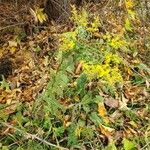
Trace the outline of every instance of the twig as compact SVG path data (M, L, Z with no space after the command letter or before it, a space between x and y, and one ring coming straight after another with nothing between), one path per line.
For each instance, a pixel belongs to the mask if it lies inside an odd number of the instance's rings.
M13 146L14 145L18 144L18 142L15 142L13 143L8 146L9 148Z
M40 137L37 136L23 131L13 126L3 122L1 122L2 125L12 129L15 129L16 130L26 137L27 139L30 138L33 140L37 140L45 144L59 149L64 150L70 150L67 148L65 148L51 143L45 140L40 138Z
M150 145L150 142L148 142L145 146L140 149L143 150L149 145Z
M21 22L23 23L19 23L6 26L7 27L0 28L0 31L5 29L17 26L25 24L25 22Z

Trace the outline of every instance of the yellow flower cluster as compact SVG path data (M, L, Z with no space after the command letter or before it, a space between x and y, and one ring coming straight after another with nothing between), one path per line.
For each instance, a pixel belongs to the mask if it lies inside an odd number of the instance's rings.
M79 30L82 28L86 31L90 33L96 32L98 30L99 24L99 18L100 17L96 16L93 17L91 23L87 12L84 8L80 14L78 13L76 8L74 7L76 6L72 6L72 19L77 26L75 30L71 32L67 32L60 35L60 41L59 39L60 43L59 48L60 50L64 50L65 51L74 49L75 45L77 41L77 36L79 36L78 33L79 35Z
M62 50L67 51L68 50L72 50L74 48L77 38L76 39L77 35L76 32L68 32L61 34L61 36L59 41L60 41L59 49Z
M87 27L87 31L91 32L95 32L98 31L98 28L100 24L99 19L99 17L98 16L94 16L93 20L90 25L91 26Z
M82 10L79 14L75 6L72 6L72 18L71 18L78 27L80 27L84 28L87 32L94 32L98 31L98 28L100 25L99 17L95 15L95 16L92 17L94 18L90 18L86 10L84 9L82 9Z
M86 73L89 77L90 78L96 78L94 77L100 78L107 82L108 84L112 85L116 83L117 82L123 82L123 80L120 72L118 66L119 65L121 61L118 55L116 54L108 53L107 55L106 53L104 64L98 64L92 65L85 62L82 62L83 69L84 73ZM113 62L113 67L112 65Z
M134 5L133 2L133 0L125 0L125 4L127 9L132 9Z
M80 14L79 14L75 6L73 4L72 9L72 18L71 18L76 25L77 23L77 26L87 27L88 23L88 14L86 10L84 9L83 8Z
M105 59L105 64L109 64L112 63L116 65L120 64L121 61L118 55L117 54L113 54L110 52L106 54Z
M110 35L108 32L107 34L102 37L107 40L109 44L112 48L117 49L127 46L128 44L123 38L122 36L124 35L122 35L123 33L116 35Z
M134 4L133 0L125 0L125 4L127 11L129 15L132 19L135 19L136 14L135 13L133 10L134 6Z

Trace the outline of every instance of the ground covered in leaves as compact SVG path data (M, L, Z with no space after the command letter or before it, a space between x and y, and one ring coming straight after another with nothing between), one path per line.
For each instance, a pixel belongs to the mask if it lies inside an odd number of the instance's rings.
M79 10L72 6L72 16L67 24L46 23L46 16L40 7L33 9L31 15L26 9L22 9L25 15L22 19L22 24L17 23L12 25L5 24L8 22L5 15L1 25L0 48L0 149L5 150L9 149L14 150L22 150L26 149L33 150L39 149L43 150L52 149L72 149L115 150L119 149L128 150L138 149L146 150L150 149L150 48L150 21L146 9L145 4L140 1L128 0L124 2L110 2L103 8L99 9L97 5L89 4ZM16 12L14 22L21 20ZM7 6L8 13L10 17L11 7ZM0 7L2 14L4 10L3 6Z

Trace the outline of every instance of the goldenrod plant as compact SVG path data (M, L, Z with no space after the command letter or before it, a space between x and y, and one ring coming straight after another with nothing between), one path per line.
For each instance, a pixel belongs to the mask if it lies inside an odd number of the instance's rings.
M118 82L122 84L123 80L119 66L122 62L117 51L120 48L124 47L128 44L127 43L121 36L122 35L114 35L114 36L109 33L103 36L103 41L101 44L100 39L92 40L92 35L96 32L98 32L98 29L100 25L99 17L91 14L92 18L90 17L88 12L84 9L79 14L78 12L74 6L72 6L72 15L71 19L74 23L75 24L74 31L61 34L60 37L60 50L67 54L70 49L70 54L74 53L74 57L82 64L83 73L84 73L91 79L98 78L99 80L103 80L110 85L113 85ZM104 44L108 44L111 48L109 51L105 46L105 50L101 50ZM105 39L107 43L104 42Z

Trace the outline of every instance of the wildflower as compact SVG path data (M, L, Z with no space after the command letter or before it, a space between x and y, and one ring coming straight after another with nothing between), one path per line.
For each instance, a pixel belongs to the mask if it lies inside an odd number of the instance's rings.
M133 1L131 0L125 0L125 4L127 9L132 9L133 7Z
M95 32L98 31L99 23L100 25L99 18L98 16L94 16L93 21L90 25L91 26L87 28L87 31L91 32Z
M71 18L74 22L75 23L79 26L81 26L85 28L87 27L88 23L88 14L86 10L84 9L83 8L81 12L79 15L75 6L72 6L72 18Z
M98 16L94 16L93 19L93 21L91 22L88 14L86 10L84 9L82 9L81 13L78 13L75 7L73 5L72 8L72 18L71 18L78 27L81 27L86 30L86 31L91 33L92 31L92 33L98 31L99 23L100 25L99 18Z
M118 35L116 35L116 36L112 38L110 42L110 46L111 46L115 49L117 49L122 47L128 44Z
M60 50L71 50L75 47L76 39L76 32L68 32L63 34L62 33L60 40L59 41L61 42L60 46Z
M117 65L117 63L118 65L121 61L118 55L117 54L113 54L110 52L106 54L105 59L105 64L110 64L112 61L112 63Z
M88 77L92 78L96 77L105 81L109 84L112 85L116 83L117 82L123 82L123 81L120 71L118 67L118 63L119 65L121 61L118 55L116 54L108 53L107 55L106 53L104 64L94 64L96 65L85 63L87 62L82 62L83 69L84 73L86 73ZM113 62L113 66L112 67L111 62Z

